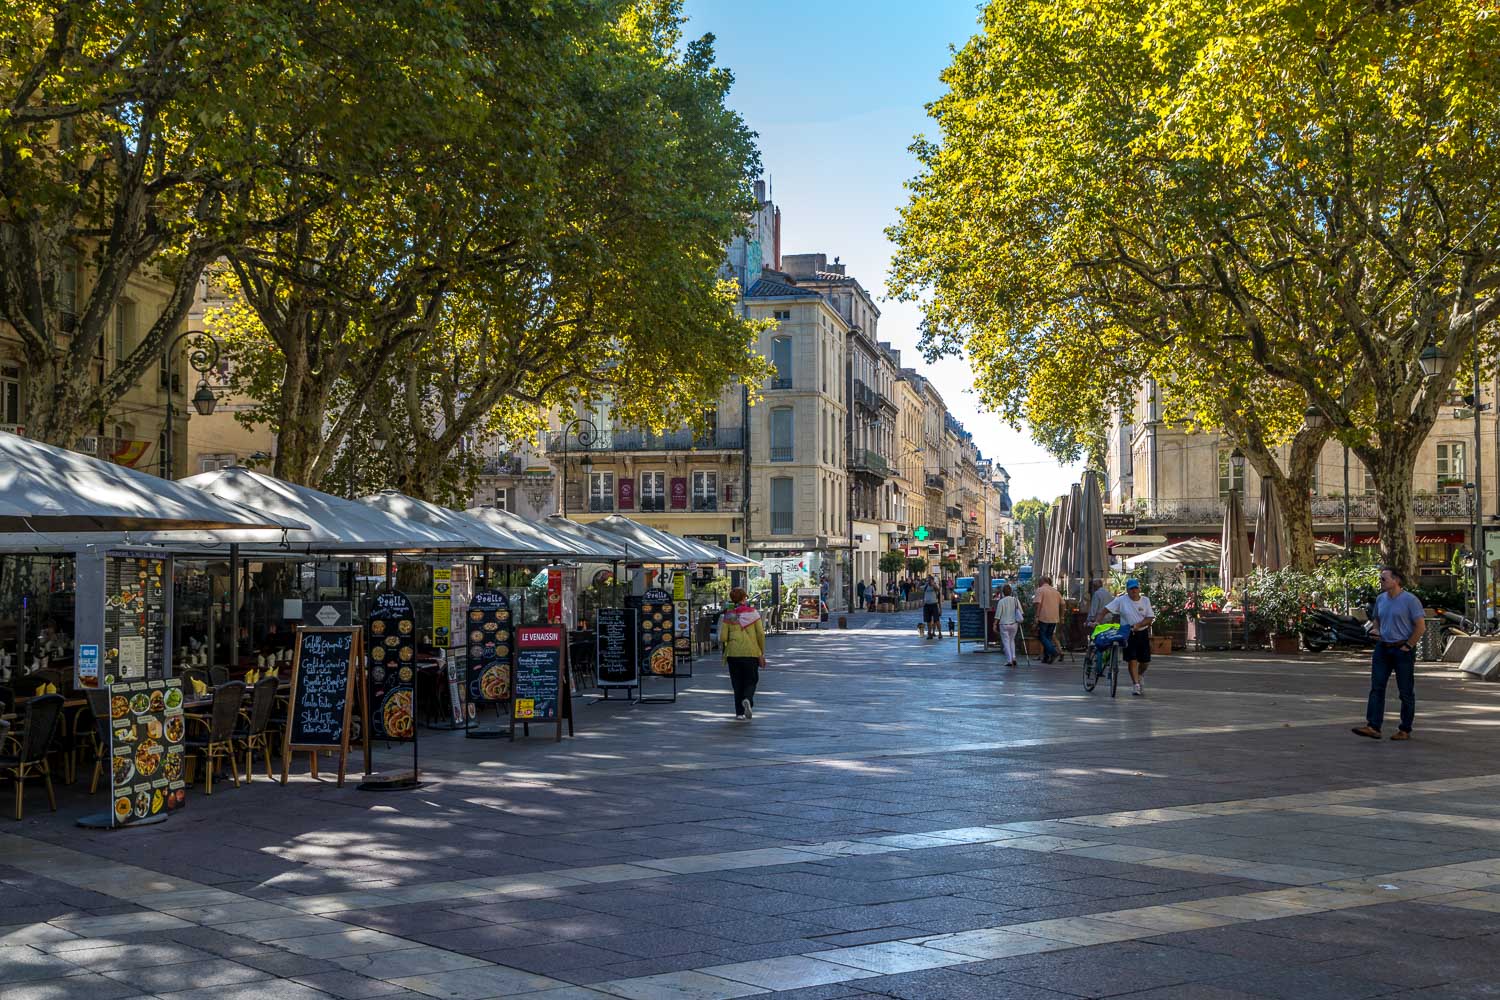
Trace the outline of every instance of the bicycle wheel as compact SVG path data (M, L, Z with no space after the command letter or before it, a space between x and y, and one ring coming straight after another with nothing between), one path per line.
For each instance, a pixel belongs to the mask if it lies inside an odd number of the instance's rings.
M1117 646L1113 644L1109 647L1108 656L1108 670L1110 686L1110 694L1112 698L1116 696L1118 684L1118 661L1119 655Z
M1097 652L1091 648L1085 651L1083 669L1083 685L1086 692L1092 692L1095 688L1099 678L1099 674L1095 667Z

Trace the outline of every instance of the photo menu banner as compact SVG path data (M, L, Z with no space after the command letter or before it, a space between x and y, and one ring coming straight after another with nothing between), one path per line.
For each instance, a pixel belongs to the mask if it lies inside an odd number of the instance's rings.
M182 807L186 799L183 775L185 723L180 679L114 683L107 688L110 705L111 824L116 827L139 823Z
M389 591L377 595L366 625L368 687L371 713L370 732L374 739L404 741L415 738L414 708L415 680L415 616L409 599L399 592Z

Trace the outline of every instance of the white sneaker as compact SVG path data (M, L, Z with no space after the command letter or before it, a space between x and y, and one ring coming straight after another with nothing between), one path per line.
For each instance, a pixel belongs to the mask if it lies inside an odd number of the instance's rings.
M1137 683L1133 685L1133 696L1142 696L1143 693L1141 684Z
M753 708L749 699L744 699L742 702L743 714L744 718L748 720L753 717Z

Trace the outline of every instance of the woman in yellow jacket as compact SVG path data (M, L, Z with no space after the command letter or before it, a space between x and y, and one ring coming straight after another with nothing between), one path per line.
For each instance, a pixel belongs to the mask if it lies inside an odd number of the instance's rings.
M729 595L733 607L722 615L720 621L720 642L723 657L727 665L732 684L736 718L749 720L753 714L753 702L761 668L765 666L765 640L764 629L759 612L748 603L748 596L744 588L734 588Z

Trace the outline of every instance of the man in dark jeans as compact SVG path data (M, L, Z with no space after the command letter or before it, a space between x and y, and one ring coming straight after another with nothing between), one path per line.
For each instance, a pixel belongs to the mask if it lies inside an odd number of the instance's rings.
M1039 641L1042 647L1042 663L1050 663L1059 658L1059 651L1053 640L1054 633L1061 619L1063 604L1062 596L1053 586L1050 576L1043 576L1033 596L1033 601Z
M1399 729L1390 738L1395 741L1409 741L1414 720L1415 704L1414 682L1416 647L1426 628L1421 602L1411 593L1404 591L1404 574L1390 567L1381 569L1382 594L1376 600L1374 621L1378 628L1380 640L1372 654L1371 690L1368 697L1366 725L1352 729L1356 735L1379 740L1383 722L1386 692L1391 673L1395 672L1401 707Z

